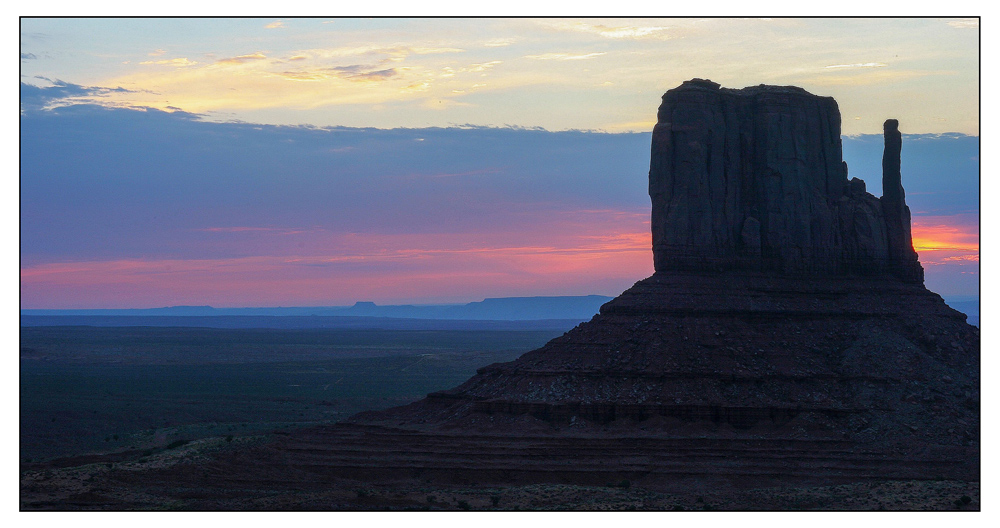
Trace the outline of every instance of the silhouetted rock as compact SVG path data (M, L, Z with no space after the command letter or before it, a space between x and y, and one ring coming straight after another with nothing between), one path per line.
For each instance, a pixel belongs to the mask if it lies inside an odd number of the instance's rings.
M599 316L512 362L487 366L465 384L405 407L359 415L332 429L394 452L369 458L369 468L452 468L435 472L440 478L587 481L620 478L655 487L778 485L840 482L878 478L932 478L979 479L979 333L922 284L923 272L913 250L899 169L901 143L895 120L887 120L883 199L869 194L862 179L848 179L841 152L840 115L835 101L794 87L757 86L734 91L698 78L665 93L653 134L649 177L655 273L603 306ZM342 447L328 448L352 468L362 463ZM516 456L504 443L531 450L531 456ZM423 446L412 453L401 447L411 441ZM461 433L464 447L446 448Z
M823 484L872 479L979 479L979 333L923 284L923 271L913 250L900 172L900 137L895 120L886 121L883 198L872 196L861 179L848 179L841 152L840 117L835 100L792 87L757 86L734 91L697 78L665 93L653 134L649 177L655 273L603 306L600 315L514 361L485 367L465 384L405 407L360 414L307 442L346 475L407 474L448 481L593 483L622 480L661 489ZM325 448L315 447L325 435L331 435Z
M897 119L889 119L884 122L884 139L885 145L882 163L883 167L883 195L880 199L886 224L889 259L899 273L905 275L907 270L919 265L917 255L912 246L910 210L905 203L905 194L902 186L900 169L902 141Z
M818 486L850 482L899 479L979 480L979 331L922 284L922 270L913 251L899 170L900 137L894 120L887 121L883 199L868 194L863 181L848 178L840 147L840 118L835 101L792 87L759 86L733 91L697 78L665 93L653 135L649 172L655 273L604 305L596 317L514 361L486 366L464 384L402 407L356 415L345 422L290 435L286 440L213 464L218 497L245 489L301 489L337 478L469 484L563 483L601 485L628 480L632 486L684 492L778 486ZM177 472L170 486L183 491L190 476Z
M797 87L758 86L739 90L725 89L709 81L694 79L664 94L652 140L649 185L651 199L654 264L656 271L714 269L774 270L796 275L893 274L904 280L921 283L923 275L910 241L908 213L900 184L899 161L900 137L894 120L886 121L886 179L893 190L879 204L859 179L849 183L841 146L839 109L833 98L815 96Z

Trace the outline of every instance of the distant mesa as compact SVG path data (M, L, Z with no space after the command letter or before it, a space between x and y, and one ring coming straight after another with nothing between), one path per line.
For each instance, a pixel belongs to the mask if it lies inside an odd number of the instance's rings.
M514 361L486 366L465 383L406 406L356 415L345 422L290 435L287 439L231 461L224 469L232 481L322 483L333 477L386 482L404 479L442 483L509 484L543 482L595 485L624 481L649 489L684 492L778 486L814 486L863 481L905 479L979 481L980 441L979 331L923 285L923 271L913 250L900 170L901 137L895 120L886 120L881 199L870 195L861 179L848 177L841 150L841 120L837 102L796 87L758 86L736 90L695 78L664 94L652 138L649 183L655 273L602 306L598 316Z
M352 325L365 324L385 326L386 322L380 322L375 319L395 319L404 324L403 320L478 321L549 321L553 324L568 328L581 321L590 319L610 297L595 295L580 296L551 296L488 298L482 301L461 304L423 305L379 305L370 301L360 301L350 306L230 308L214 308L210 306L184 306L144 309L41 310L27 309L21 310L21 326L45 326L75 324L105 326L154 325L196 324L192 318L180 321L167 319L168 316L187 318L200 317L196 326L264 325L264 327L307 326L311 324ZM322 321L288 321L289 316L327 318ZM255 318L241 324L239 318ZM372 318L367 324L357 318ZM329 319L344 319L341 323Z

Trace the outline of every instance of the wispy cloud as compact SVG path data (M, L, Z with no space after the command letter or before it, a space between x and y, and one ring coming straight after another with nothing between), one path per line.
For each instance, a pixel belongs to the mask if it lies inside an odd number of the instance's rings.
M275 73L274 75L279 76L287 80L293 81L312 82L322 81L331 77L331 76L328 72L318 71L285 71Z
M845 69L868 68L874 68L887 67L888 65L884 63L872 62L866 63L844 64L825 66L824 69Z
M374 69L378 66L362 65L349 65L311 70L289 71L281 72L274 74L293 81L320 81L332 78L340 78L356 82L374 82L387 80L400 75L397 68Z
M975 18L966 18L964 19L950 20L946 22L951 27L959 29L979 29L979 19Z
M256 52L256 53L221 59L219 59L215 62L226 64L242 64L247 62L266 59L267 58L264 54L260 52Z
M112 88L96 86L85 86L65 82L58 79L53 80L38 75L38 79L50 82L52 86L42 87L22 82L20 86L20 102L22 111L31 110L48 109L70 103L93 102L115 94L133 94L137 92L120 87Z
M21 54L20 52L20 59L25 60L33 60L38 59L36 58L38 57L31 53L26 53L22 52Z
M447 47L412 47L408 48L405 48L414 53L419 55L432 54L455 53L460 53L465 51L464 49Z
M264 26L267 29L285 28L286 27L284 22L279 20L279 21L272 22Z
M356 79L385 79L397 75L396 69L391 68L379 70L375 70L373 66L367 65L350 65L348 66L340 66L329 68L329 70L338 76L353 80Z
M147 54L149 56L161 56L165 54L167 50L163 49L157 49Z
M486 41L482 44L487 47L501 47L508 46L516 42L516 38L511 38L495 38Z
M499 60L496 60L484 63L473 64L468 67L459 71L478 72L482 72L492 68L497 65L501 64L503 62Z
M581 21L558 21L556 22L546 22L545 24L556 29L589 33L598 35L604 38L613 39L669 38L670 36L664 33L671 27L665 26L645 26L635 25L613 26L602 24L593 24Z
M604 52L593 52L595 53L581 54L559 53L549 53L538 55L528 55L524 58L539 60L585 60L604 55L607 54Z
M349 73L344 77L352 81L379 81L388 79L398 75L398 71L392 67L387 69L355 73Z
M173 58L175 59L170 59L154 61L143 61L138 64L145 65L169 65L179 67L193 66L199 63L195 61L191 61L186 58Z

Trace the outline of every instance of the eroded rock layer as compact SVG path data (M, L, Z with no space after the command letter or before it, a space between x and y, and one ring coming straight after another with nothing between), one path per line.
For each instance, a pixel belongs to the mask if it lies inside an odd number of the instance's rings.
M979 478L979 334L937 296L920 286L898 280L787 278L768 273L656 273L605 305L594 319L513 362L488 366L460 387L435 394L410 406L353 417L351 427L373 427L346 457L342 447L329 448L361 468L359 457L369 457L363 443L480 443L476 457L452 452L449 467L478 468L482 476L503 474L529 480L541 478L548 470L562 482L597 482L618 470L621 478L663 489L693 486L706 479L714 485L746 486L835 482L883 478ZM373 470L389 459L398 470L420 466L405 447L398 447L399 458L381 455L366 459ZM532 453L528 458L508 453L509 441ZM496 472L484 470L490 459Z

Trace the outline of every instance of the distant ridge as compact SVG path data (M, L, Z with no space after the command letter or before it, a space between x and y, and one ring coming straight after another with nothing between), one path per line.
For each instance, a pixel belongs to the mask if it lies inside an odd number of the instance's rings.
M139 317L193 316L198 317L242 316L272 317L297 316L345 317L365 317L409 319L504 321L586 320L596 314L601 306L613 298L599 295L575 296L488 298L482 301L453 305L377 305L372 302L360 301L349 307L272 307L250 308L214 308L210 306L182 306L142 309L47 310L43 309L20 309L20 316L35 317L39 316L116 317L122 316ZM944 299L949 306L967 315L969 324L979 326L979 299L962 297ZM32 320L30 326L52 324L52 320Z
M203 317L226 316L338 316L454 320L536 320L569 319L587 320L596 314L604 303L610 301L612 297L597 295L573 296L487 298L482 301L450 305L377 305L373 302L360 301L349 307L272 307L250 308L214 308L210 306L178 306L144 309L99 309L65 310L24 309L19 312L21 316L198 316Z

